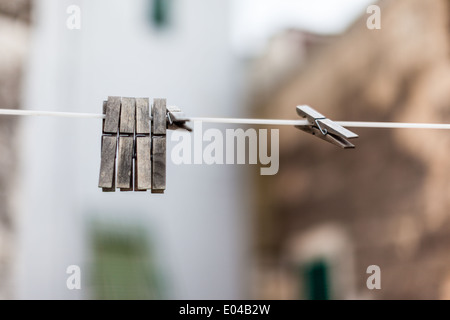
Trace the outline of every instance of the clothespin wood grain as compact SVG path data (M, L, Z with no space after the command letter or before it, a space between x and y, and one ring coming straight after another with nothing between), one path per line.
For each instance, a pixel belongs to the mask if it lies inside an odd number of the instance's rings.
M133 191L133 173L134 151L134 135L136 119L136 102L134 98L122 98L122 105L120 117L120 122L118 156L117 181L117 186L122 191Z
M155 99L152 109L152 193L164 193L166 186L166 141L167 119L166 99Z
M151 156L150 121L150 113L149 98L138 98L136 101L136 141L135 184L135 191L146 191L152 188L151 180L152 176Z
M109 97L107 101L103 103L103 114L107 115L103 122L103 132L101 144L101 159L99 181L99 187L105 192L115 192L116 157L117 141L117 135L119 127L119 122L121 103L119 97Z

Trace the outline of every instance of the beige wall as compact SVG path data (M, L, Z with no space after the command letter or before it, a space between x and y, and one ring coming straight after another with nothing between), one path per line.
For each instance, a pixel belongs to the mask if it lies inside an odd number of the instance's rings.
M29 22L30 16L30 0L18 0L12 1L0 0L0 108L19 108L21 104L22 73L24 66L28 45ZM18 204L18 200L14 198L14 190L16 183L16 164L18 160L16 151L17 147L16 140L18 128L18 120L10 117L0 117L0 299L12 298L12 285L11 280L15 247L15 228L16 212L14 208Z
M343 151L292 128L282 130L280 137L281 148L280 171L275 178L256 181L260 187L259 208L256 218L259 231L257 241L260 262L264 260L264 267L288 272L284 264L291 240L311 230L330 223L344 230L351 243L354 260L354 280L357 297L433 299L448 296L448 277L450 270L450 152L450 135L446 131L358 129L359 137L356 150ZM382 9L382 29L370 31L366 27L366 16L357 22L349 31L309 58L302 69L263 103L256 106L258 116L287 119L296 117L295 105L309 104L332 119L341 120L427 122L450 123L449 7L446 0L397 0L379 2ZM382 272L383 290L369 292L366 287L366 268L373 264L380 265ZM265 296L278 297L277 292Z

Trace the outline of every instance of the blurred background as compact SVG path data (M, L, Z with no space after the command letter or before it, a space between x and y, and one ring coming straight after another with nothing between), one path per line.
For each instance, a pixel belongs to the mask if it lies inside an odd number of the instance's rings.
M100 159L100 123L98 119L21 118L0 116L0 299L446 299L450 297L449 153L450 137L446 131L358 129L357 149L343 151L292 128L280 128L280 170L276 176L259 176L259 166L232 165L173 165L168 157L167 191L163 196L147 193L103 193L97 188ZM371 121L450 122L449 31L450 8L447 0L276 0L60 0L0 0L0 108L101 113L102 101L109 95L168 99L169 105L178 105L190 116L279 118L296 119L295 105L308 104L333 119ZM381 270L381 290L369 290L366 285L368 266L377 264ZM81 290L68 290L66 269L73 264L81 268ZM367 28L368 6L375 3L381 7L381 31ZM80 6L81 29L70 30L66 24L70 5Z

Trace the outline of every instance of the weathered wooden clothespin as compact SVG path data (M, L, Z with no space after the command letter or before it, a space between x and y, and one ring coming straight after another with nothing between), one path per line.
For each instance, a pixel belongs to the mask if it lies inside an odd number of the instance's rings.
M308 106L297 106L297 113L308 120L309 124L305 126L295 126L299 129L335 145L339 146L343 148L354 148L355 146L346 139L353 139L359 136L329 119L312 108Z
M136 150L135 154L136 158L135 169L135 191L146 191L151 189L151 176L152 178L151 169L151 148L150 125L150 113L149 98L140 98L136 100Z
M122 103L120 116L119 133L118 155L117 174L117 180L116 187L123 191L133 191L133 176L134 142L136 107L136 102L134 98L122 98Z
M114 192L116 187L115 184L116 162L117 137L119 126L119 121L121 105L120 97L109 97L107 101L103 103L103 113L107 116L103 122L103 132L101 144L101 161L99 183L99 187L103 189L104 192Z
M167 119L166 99L155 99L152 108L152 180L152 193L164 193L166 186L166 141Z

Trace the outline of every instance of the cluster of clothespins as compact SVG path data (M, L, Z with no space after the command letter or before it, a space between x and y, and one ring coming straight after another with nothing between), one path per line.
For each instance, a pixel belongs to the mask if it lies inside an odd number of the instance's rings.
M103 113L106 117L103 121L103 132L101 144L101 160L99 180L99 187L105 192L115 192L116 188L122 191L146 191L151 190L152 193L164 193L166 186L166 129L191 129L185 125L187 120L182 112L174 107L167 108L165 99L155 99L151 107L148 98L130 98L110 97L103 104Z

